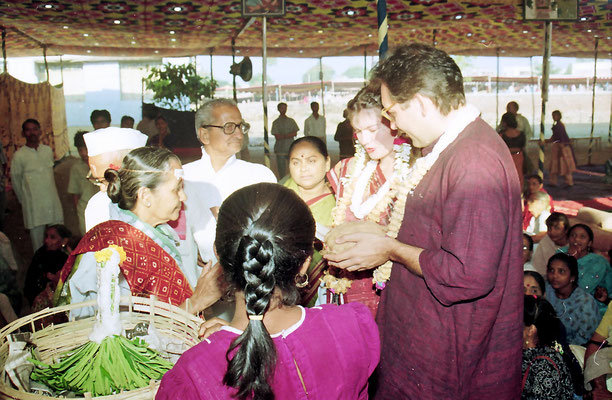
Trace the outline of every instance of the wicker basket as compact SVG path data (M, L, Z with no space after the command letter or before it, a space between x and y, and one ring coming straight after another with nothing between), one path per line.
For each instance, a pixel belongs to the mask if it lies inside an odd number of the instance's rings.
M19 319L0 330L0 366L3 371L9 352L8 335L18 332L20 328L28 326L33 332L32 341L36 344L42 361L48 363L56 362L61 354L77 347L87 342L90 333L96 320L92 317L49 326L36 331L35 322L47 317L83 307L97 306L97 300L87 302L67 305L43 310ZM199 342L198 331L202 320L177 307L149 298L128 296L121 298L121 320L125 329L132 329L136 324L144 322L154 322L155 327L160 335L184 344L184 350L193 346ZM151 381L150 385L140 389L122 392L114 395L95 397L86 394L85 398L121 400L153 399L159 386L159 381ZM57 397L43 396L14 389L8 380L1 380L0 385L0 399L40 400L61 399Z

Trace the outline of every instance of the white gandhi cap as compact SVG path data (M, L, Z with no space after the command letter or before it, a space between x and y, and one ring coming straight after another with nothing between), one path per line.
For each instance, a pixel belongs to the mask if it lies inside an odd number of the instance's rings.
M84 140L86 144L89 156L94 156L109 152L113 152L121 150L132 150L146 145L148 136L135 129L112 127L99 129L84 135Z

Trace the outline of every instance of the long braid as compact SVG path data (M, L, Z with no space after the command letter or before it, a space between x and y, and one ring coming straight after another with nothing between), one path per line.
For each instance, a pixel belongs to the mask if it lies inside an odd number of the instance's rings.
M262 183L241 188L226 199L219 210L215 243L226 280L236 289L244 293L249 323L243 333L233 341L226 354L228 368L223 379L224 384L237 390L236 398L275 399L270 382L276 366L276 352L274 343L263 322L263 316L269 309L273 293L280 296L280 306L294 306L300 297L294 279L306 261L312 255L315 230L315 222L307 205L292 191L277 184Z
M251 319L245 331L237 340L233 342L226 355L229 364L224 379L224 384L238 388L237 398L244 399L252 393L255 399L273 399L274 395L267 379L273 372L276 360L276 352L272 339L264 325L262 320ZM275 286L273 250L272 242L262 237L263 243L248 235L244 235L241 240L237 250L236 260L243 260L243 275L246 282L244 293L248 316L263 316L270 302L271 296ZM235 356L230 360L230 353L238 347Z

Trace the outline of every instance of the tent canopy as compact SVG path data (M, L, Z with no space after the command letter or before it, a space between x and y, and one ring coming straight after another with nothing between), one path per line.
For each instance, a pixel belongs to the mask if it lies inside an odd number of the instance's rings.
M6 0L0 3L0 24L6 28L6 51L8 57L41 55L45 46L49 55L73 54L77 55L159 57L164 56L231 55L231 42L234 37L238 55L261 56L261 17L250 20L241 16L241 1L232 0ZM390 47L411 41L433 44L434 36L439 48L456 55L483 55L524 56L543 55L544 21L523 21L523 0L413 0L409 1L387 0ZM377 54L377 25L376 0L287 0L284 17L269 17L267 29L268 57L311 57ZM579 0L579 20L554 23L552 56L592 57L595 37L600 37L599 57L612 58L612 2L604 0Z

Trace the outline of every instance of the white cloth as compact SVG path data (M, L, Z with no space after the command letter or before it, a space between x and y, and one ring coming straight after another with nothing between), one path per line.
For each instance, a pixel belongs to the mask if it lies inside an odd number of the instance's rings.
M546 276L547 264L550 257L556 253L561 246L556 245L551 238L546 234L540 241L537 247L534 251L531 262L535 270L539 273L544 277Z
M523 132L526 138L526 140L529 140L533 138L533 132L530 124L526 117L525 117L521 114L516 114L517 128L520 132Z
M324 116L320 115L316 118L312 114L304 121L304 136L314 136L318 137L323 140L324 144L326 141L326 121Z
M525 233L531 236L543 232L547 231L546 220L551 214L550 211L544 210L538 217L532 216L532 217L526 230L525 229Z
M82 255L80 262L78 266L77 270L68 282L70 290L71 300L71 304L83 302L97 299L98 284L97 281L97 264L95 258L95 252L89 252ZM90 307L83 307L71 310L70 314L70 318L80 319L95 315L95 305ZM119 280L120 296L127 296L131 295L131 291L129 285L122 274L119 274Z
M186 195L185 210L187 229L187 237L179 246L185 266L185 270L189 269L188 263L196 264L198 254L192 251L197 247L202 260L216 262L213 249L216 226L216 221L211 212L210 208L220 206L223 201L236 190L252 184L263 182L277 183L276 178L272 171L263 165L244 161L232 156L218 172L213 169L209 155L202 148L202 159L184 165L184 178ZM199 267L195 267L199 273Z
M21 147L14 155L11 166L11 178L14 191L22 207L25 228L29 230L34 227L43 225L63 223L63 213L55 182L53 167L54 161L53 150L48 146L41 144L36 149L26 146Z
M110 219L109 208L112 203L106 192L100 191L92 196L86 206L84 213L86 231L88 231L95 226Z

